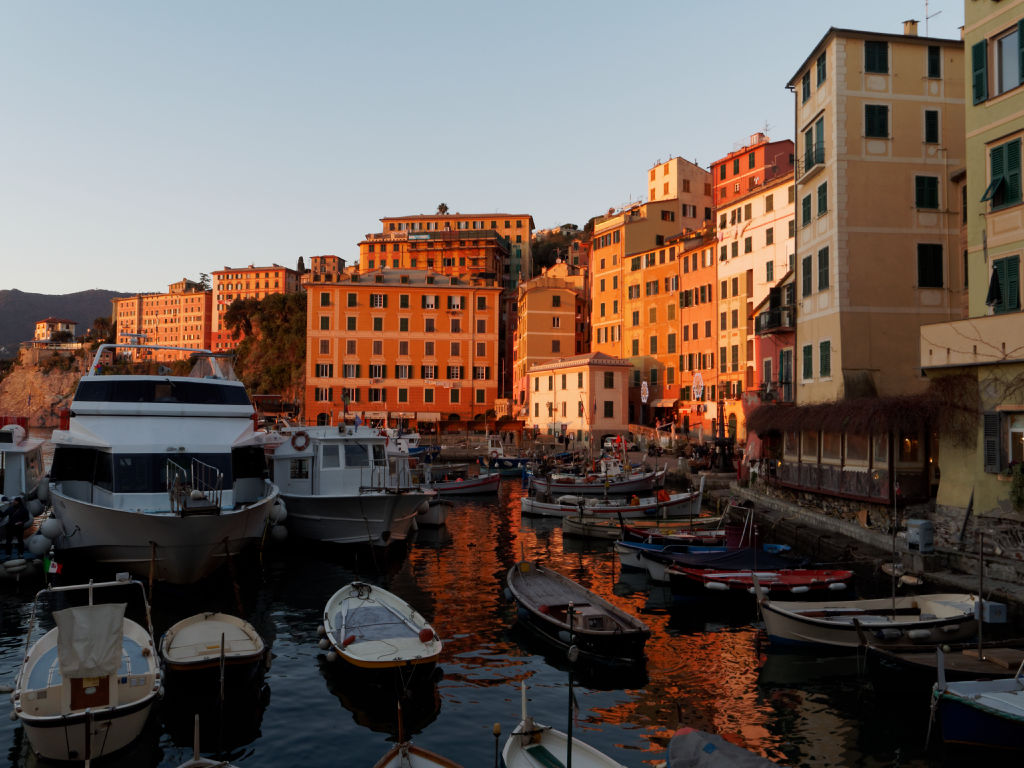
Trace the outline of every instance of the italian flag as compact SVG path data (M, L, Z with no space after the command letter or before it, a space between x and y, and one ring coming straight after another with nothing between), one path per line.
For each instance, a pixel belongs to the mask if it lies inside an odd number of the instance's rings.
M54 560L48 557L44 558L44 569L46 573L53 574L59 574L62 570L62 566Z

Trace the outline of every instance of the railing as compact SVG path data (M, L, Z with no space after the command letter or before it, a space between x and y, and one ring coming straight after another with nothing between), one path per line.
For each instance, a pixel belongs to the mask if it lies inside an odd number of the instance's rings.
M180 514L196 504L196 494L210 504L220 510L223 491L223 473L215 467L193 458L189 471L169 458L165 462L165 478L171 512Z
M762 402L793 402L793 383L790 381L775 381L773 382L763 382L757 390L759 396Z
M799 179L804 175L825 162L825 149L823 144L815 144L812 148L804 152L802 156L797 159L795 163L795 178Z
M755 329L757 334L763 334L777 331L792 330L794 327L794 314L792 306L766 310L755 316Z

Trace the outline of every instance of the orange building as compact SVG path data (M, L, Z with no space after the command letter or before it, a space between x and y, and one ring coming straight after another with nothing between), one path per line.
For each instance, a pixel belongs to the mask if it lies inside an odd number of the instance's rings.
M489 254L478 252L488 241L501 239L507 242L505 256L495 279L508 288L533 276L531 243L534 224L532 216L525 214L481 214L435 214L381 218L382 230L372 252L360 243L360 268L364 270L382 267L430 269L446 274L495 271L479 261ZM437 256L437 252L445 241L451 244L452 254ZM417 251L403 257L403 242L408 243L410 251ZM385 240L388 246L382 254L379 240ZM470 259L478 259L478 264L472 268ZM424 259L433 259L436 263L428 264ZM452 259L451 263L445 265L444 258ZM367 235L366 244L375 236ZM374 266L368 265L372 258ZM408 263L415 258L417 263Z
M345 260L335 255L319 255L310 257L310 264L307 270L300 275L300 285L307 291L310 284L335 282L345 270Z
M718 375L716 365L716 354L719 340L716 322L718 311L716 246L718 240L713 232L689 234L674 242L678 248L680 337L678 362L679 370L681 426L700 439L711 438L712 422L717 416Z
M261 300L272 294L296 292L300 290L299 275L297 271L277 264L269 266L228 267L212 273L212 288L214 312L210 339L213 351L223 351L233 349L241 339L233 339L230 331L224 326L224 316L232 302L237 299L252 299Z
M197 282L184 279L168 286L168 292L160 294L143 294L112 300L117 343L140 343L196 349L209 349L212 309L212 293ZM163 351L146 358L161 361L181 359L187 356L186 352ZM123 354L141 360L140 351Z
M498 392L500 285L492 279L451 277L430 270L391 269L340 273L335 282L310 283L307 292L307 341L305 417L309 423L332 424L341 421L346 413L371 420L393 418L422 431L433 431L439 421L464 427L493 417Z

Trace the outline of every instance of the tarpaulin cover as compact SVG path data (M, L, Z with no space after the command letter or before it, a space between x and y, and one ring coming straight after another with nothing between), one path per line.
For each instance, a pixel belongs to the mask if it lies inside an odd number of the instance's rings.
M82 606L65 609L54 613L58 631L58 649L60 672L67 677L105 677L115 673L121 664L124 613L126 607L125 603Z

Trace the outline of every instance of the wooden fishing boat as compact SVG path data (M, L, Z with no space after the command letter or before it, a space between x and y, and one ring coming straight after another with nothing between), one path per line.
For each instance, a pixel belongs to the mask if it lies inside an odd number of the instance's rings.
M947 645L945 651L929 647L902 644L883 646L868 642L864 637L867 673L875 689L881 693L896 695L925 696L930 693L941 671L946 680L958 682L977 680L991 680L1005 677L1024 662L1024 639L1020 638L985 643L980 652L977 642Z
M176 623L165 632L160 642L160 652L168 672L185 673L219 672L221 665L234 681L249 680L256 676L266 662L266 651L264 642L254 627L242 619L228 614L213 612L205 612L188 617Z
M335 593L326 604L321 627L321 649L332 649L333 653L354 667L370 670L382 670L407 667L434 665L440 654L443 645L431 626L418 612L398 597L380 587L359 581L347 585Z
M848 570L801 568L758 570L728 570L692 568L669 565L667 571L673 595L679 597L716 595L722 597L736 596L749 600L751 595L755 594L755 578L762 589L773 595L793 596L832 593L846 590L854 572Z
M629 494L651 490L664 484L666 473L666 468L656 470L624 471L620 473L599 472L583 475L576 475L560 473L553 473L547 476L530 475L530 486L540 495L555 496L568 493L593 495L608 494Z
M976 595L959 593L938 594L857 600L797 602L772 600L766 595L760 595L761 609L771 643L802 645L819 645L854 649L862 644L861 637L867 637L870 642L881 645L900 642L932 645L966 640L977 632L976 610L978 599Z
M581 740L551 727L537 723L528 713L525 686L523 682L522 695L522 718L508 738L502 751L503 765L507 768L536 768L540 766L554 768L570 764L579 768L625 768L624 766ZM571 743L571 762L569 757Z
M992 680L948 682L940 676L933 695L936 699L943 741L948 744L959 744L1018 752L1024 749L1024 664L1013 676Z
M757 547L737 547L671 544L667 545L638 542L616 541L615 548L624 569L646 571L650 580L661 583L670 583L668 568L673 565L680 567L739 571L744 570L772 570L791 569L797 566L796 561Z
M40 757L53 760L91 760L109 755L131 744L141 733L154 705L161 696L161 671L143 585L137 581L123 580L54 587L37 592L25 645L29 649L17 675L12 696L15 717L20 720L31 746ZM86 598L88 603L52 612L56 626L33 642L40 602L69 594L70 600ZM144 611L143 625L125 616L127 602L96 602L98 597L114 599L118 589L138 588L138 600Z
M779 765L728 741L719 735L692 728L686 727L676 731L669 743L666 768L760 768Z
M451 480L432 480L426 484L439 494L447 496L458 495L471 495L497 493L501 479L501 474L497 472L484 473L474 476L461 476Z
M643 660L645 644L651 632L643 622L567 577L534 563L522 561L510 567L507 577L508 594L517 604L518 617L553 644L567 649L573 644L581 655L593 660L626 663Z
M391 749L375 764L373 768L461 768L459 763L406 741L396 745Z
M617 522L620 516L626 519L698 519L701 513L703 478L702 485L698 491L678 493L669 493L663 489L653 496L638 497L631 499L586 498L575 494L563 494L551 502L529 496L521 498L521 510L523 515L565 518L582 513L591 516L603 516Z

